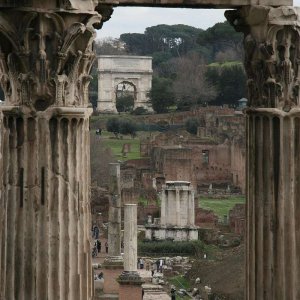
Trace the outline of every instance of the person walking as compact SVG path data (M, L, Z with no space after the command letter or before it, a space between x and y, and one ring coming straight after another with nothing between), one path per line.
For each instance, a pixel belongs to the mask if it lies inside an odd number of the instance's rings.
M156 265L154 262L151 267L151 276L153 277L156 269Z
M144 262L143 258L140 258L139 265L140 263L140 269L144 269Z
M160 273L162 273L163 267L164 262L163 259L160 259L159 262L159 269Z
M101 253L101 241L99 240L97 240L97 249L98 253Z
M108 242L106 240L105 245L106 253L108 253Z
M158 259L156 262L157 272L159 272L160 261Z

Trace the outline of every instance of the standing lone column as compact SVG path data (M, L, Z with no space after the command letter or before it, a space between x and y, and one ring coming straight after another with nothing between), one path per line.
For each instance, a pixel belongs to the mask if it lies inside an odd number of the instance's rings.
M299 19L300 9L292 7L281 7L275 8L254 6L235 11L226 11L226 16L230 23L239 31L243 31L245 35L244 43L245 47L245 67L248 77L249 107L247 111L247 234L246 257L246 300L265 299L284 300L295 300L300 299L300 205L300 96L300 23Z
M104 283L103 290L105 294L118 294L118 290L119 286L117 279L120 273L123 269L123 259L121 255L121 195L120 172L120 163L110 163L110 184L109 188L110 198L109 213L108 236L108 256L105 260L103 266L104 279Z
M119 294L119 300L140 300L142 297L142 292L141 285L143 282L137 270L137 204L125 204L124 207L124 272L120 275L118 280L120 285Z

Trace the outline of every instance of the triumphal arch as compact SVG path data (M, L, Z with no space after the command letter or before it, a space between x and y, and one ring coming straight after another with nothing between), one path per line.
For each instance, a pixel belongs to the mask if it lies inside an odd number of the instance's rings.
M89 118L91 111L88 96L89 75L94 56L93 50L94 28L100 29L103 22L110 19L114 5L137 5L204 8L220 7L234 8L226 13L226 17L235 29L244 33L245 61L250 104L247 112L247 229L246 282L245 300L275 299L298 300L300 296L300 96L300 9L292 6L292 0L124 0L116 1L80 0L0 0L0 82L5 95L5 103L1 105L0 164L0 300L28 300L40 299L59 300L89 300L93 298L93 286L90 253L89 229L90 221L89 192Z
M116 113L117 109L116 104L118 95L123 95L130 94L134 101L133 110L139 107L141 107L149 111L152 111L147 94L150 91L152 83L152 57L142 56L110 55L101 55L97 57L98 61L98 92L97 111L107 113Z

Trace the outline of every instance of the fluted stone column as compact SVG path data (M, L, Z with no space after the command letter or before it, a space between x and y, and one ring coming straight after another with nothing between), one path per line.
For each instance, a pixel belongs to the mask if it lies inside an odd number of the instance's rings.
M103 264L104 282L103 290L105 294L118 294L119 290L119 285L117 281L119 274L124 270L123 263L123 259L121 255L121 194L120 171L120 163L110 163L110 184L109 188L110 198L109 214L108 235L108 256L105 260Z
M121 255L121 196L120 172L120 163L110 163L110 185L109 189L110 195L109 218L108 233L108 246L109 244L108 253L108 257L120 257Z
M0 300L31 300L35 299L64 300L90 300L93 296L93 280L91 264L90 223L90 205L89 196L90 176L89 153L89 118L91 111L88 96L89 74L94 57L92 42L95 35L94 25L100 25L103 20L95 10L95 1L49 1L0 1L0 83L5 95L5 103L0 106L1 121L0 146Z
M247 200L246 291L246 300L268 299L273 300L295 300L300 299L300 205L300 99L299 91L300 75L300 8L286 7L273 8L267 7L250 7L237 11L228 11L226 16L236 29L245 33L245 66L248 77L249 108L247 110Z
M119 294L119 300L125 300L129 299L134 300L140 300L142 295L141 285L143 282L137 270L137 204L125 204L124 207L124 272L120 275L118 280L120 285Z

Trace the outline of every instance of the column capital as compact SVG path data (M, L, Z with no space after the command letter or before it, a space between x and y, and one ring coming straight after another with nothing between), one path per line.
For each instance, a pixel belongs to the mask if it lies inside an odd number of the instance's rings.
M245 67L248 77L247 85L248 89L249 107L256 108L277 108L287 112L300 105L299 89L300 83L300 16L300 8L290 7L281 7L275 8L263 6L248 6L238 10L226 11L225 15L229 22L233 25L236 30L244 33L245 63Z
M46 5L41 10L33 5L36 1L22 1L30 4L25 7L19 6L13 9L0 9L0 33L1 37L0 58L0 83L5 95L5 105L12 106L25 106L32 112L44 111L49 107L89 107L88 88L91 78L89 74L95 57L93 49L93 41L96 35L95 28L101 28L102 24L112 12L108 5L102 6L97 3L97 11L105 13L104 17L94 10L96 4L88 9L78 11L67 4L73 2L91 3L96 1L53 1L66 4L64 8L52 9ZM73 10L67 10L70 6Z

